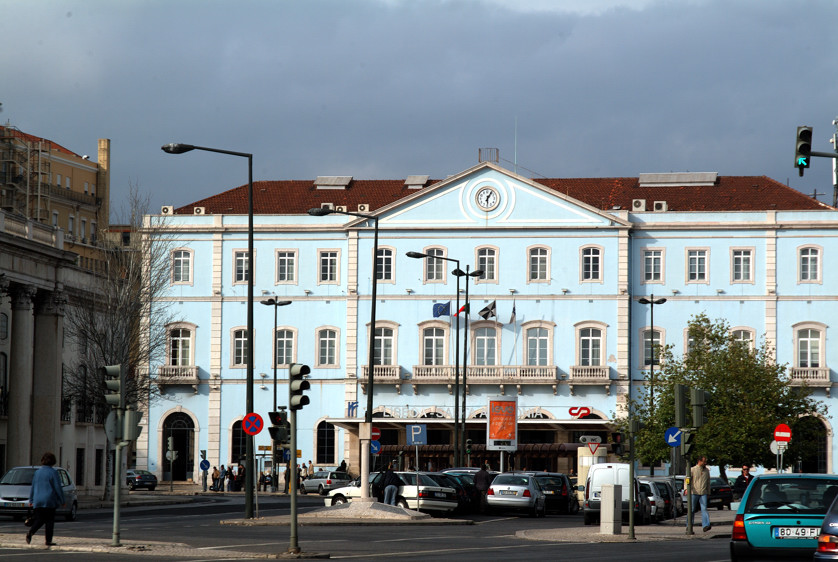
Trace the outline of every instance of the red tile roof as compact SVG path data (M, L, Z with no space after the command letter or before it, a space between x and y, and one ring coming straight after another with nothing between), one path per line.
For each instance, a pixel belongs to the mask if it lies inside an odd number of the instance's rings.
M0 126L0 133L3 136L18 138L30 144L34 144L40 141L44 143L49 149L75 156L80 157L79 155L53 141L23 132L14 127Z
M631 210L633 199L646 199L646 209L651 211L654 201L665 201L669 211L752 211L775 210L823 210L831 207L765 176L718 176L716 184L708 186L640 186L638 177L608 178L554 178L533 180L534 182L600 209L607 210L617 208ZM360 204L368 204L371 213L384 206L418 192L406 187L404 180L357 180L353 179L345 189L316 189L313 180L254 181L254 213L259 214L305 214L309 208L320 207L323 202L346 206L353 211ZM247 184L175 209L176 214L193 214L193 207L205 207L207 214L247 214ZM423 189L427 190L442 180L429 180Z

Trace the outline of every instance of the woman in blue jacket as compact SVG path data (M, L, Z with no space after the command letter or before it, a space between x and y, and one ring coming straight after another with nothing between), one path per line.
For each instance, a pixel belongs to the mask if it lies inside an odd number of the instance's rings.
M61 480L57 472L53 467L57 462L54 453L46 452L41 459L42 466L34 473L29 498L29 504L34 510L34 521L26 535L27 544L31 543L31 538L41 526L45 526L45 543L48 547L56 544L52 543L56 508L66 505Z

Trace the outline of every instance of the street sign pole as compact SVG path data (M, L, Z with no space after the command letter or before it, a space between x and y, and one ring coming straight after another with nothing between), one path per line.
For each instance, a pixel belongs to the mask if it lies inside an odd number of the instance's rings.
M288 464L288 470L292 470L289 483L290 501L290 537L288 553L295 554L299 554L301 550L298 544L297 523L297 485L298 475L296 459L297 443L297 410L291 407L289 416L291 427L290 439L291 455L291 459Z

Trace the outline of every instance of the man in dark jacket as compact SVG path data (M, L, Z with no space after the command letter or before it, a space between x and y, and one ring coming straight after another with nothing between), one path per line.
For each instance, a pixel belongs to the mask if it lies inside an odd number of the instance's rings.
M475 474L474 481L475 487L481 492L481 512L485 512L487 505L487 493L491 484L492 478L487 469L485 464L482 464L480 470Z
M739 501L744 494L749 484L754 478L754 476L750 474L749 466L743 464L742 473L736 480L733 487L734 500Z
M400 478L393 472L391 464L388 464L387 468L384 473L382 481L382 486L384 489L384 504L396 506L396 499L398 491L398 487L402 484Z

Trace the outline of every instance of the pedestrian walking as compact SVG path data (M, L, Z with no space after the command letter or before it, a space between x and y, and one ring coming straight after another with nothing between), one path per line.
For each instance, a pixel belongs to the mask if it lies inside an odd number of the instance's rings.
M214 491L217 489L217 485L220 473L220 472L216 466L213 466L213 469L211 477L212 483L210 490Z
M491 475L488 472L486 463L481 465L480 469L476 474L474 478L474 484L480 493L481 497L480 511L483 512L486 510L487 502L487 493L492 481Z
M741 475L736 480L733 487L733 496L735 501L739 501L744 494L748 486L755 477L750 472L750 467L747 465L743 465Z
M216 491L225 491L225 484L227 475L227 471L222 463L220 469L218 482L216 486Z
M710 490L710 475L708 467L706 466L707 458L703 455L699 457L696 465L692 467L690 475L693 508L692 513L694 516L697 503L701 508L702 527L704 532L710 531L711 527L709 515L707 508Z
M384 504L395 506L398 488L401 483L400 478L392 471L392 464L388 464L383 476L382 482L382 486L384 489Z
M57 508L66 504L61 481L57 471L53 468L57 461L55 455L47 451L41 458L41 467L34 473L30 490L29 501L29 506L34 509L34 520L26 536L27 545L31 543L32 536L44 525L45 531L45 545L50 546L55 545L53 539L55 512Z
M289 461L286 466L284 473L284 489L283 493L288 494L289 490L291 471L291 465Z

